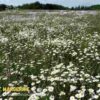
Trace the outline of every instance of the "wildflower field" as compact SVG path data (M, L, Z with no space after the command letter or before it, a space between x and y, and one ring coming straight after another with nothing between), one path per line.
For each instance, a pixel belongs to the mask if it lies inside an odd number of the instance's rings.
M0 100L100 100L100 12L98 11L19 11L10 11L0 12ZM2 87L19 87L29 87L29 92L24 92L2 91Z

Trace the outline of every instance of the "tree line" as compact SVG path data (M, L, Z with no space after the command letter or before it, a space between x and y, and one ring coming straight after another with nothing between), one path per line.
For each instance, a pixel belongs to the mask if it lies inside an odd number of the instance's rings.
M11 5L9 6L4 4L0 4L0 11L2 11L8 9L34 9L32 10L36 9L40 9L41 11L41 9L46 10L100 10L100 5L95 5L87 7L85 6L72 7L72 8L65 7L61 5L53 4L43 4L39 2L34 2L36 3L24 4L20 6L16 6L16 7Z
M9 6L4 4L0 4L0 11L6 10L9 9L14 9L15 7L11 5Z
M23 6L18 6L19 9L45 9L43 10L47 9L51 10L49 9L54 10L64 10L68 9L68 7L60 6L62 5L52 4L42 4L39 2L34 2L36 3L27 4L21 5Z

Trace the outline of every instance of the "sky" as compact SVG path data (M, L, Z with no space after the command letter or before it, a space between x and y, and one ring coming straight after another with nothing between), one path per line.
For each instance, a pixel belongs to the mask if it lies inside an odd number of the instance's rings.
M100 4L100 0L0 0L0 4L4 3L2 4L12 5L16 5L14 6L21 5L26 3L30 3L38 1L45 4L46 3L52 3L62 5L68 7L70 7L75 6L73 7L77 6L82 5L88 6L98 4Z

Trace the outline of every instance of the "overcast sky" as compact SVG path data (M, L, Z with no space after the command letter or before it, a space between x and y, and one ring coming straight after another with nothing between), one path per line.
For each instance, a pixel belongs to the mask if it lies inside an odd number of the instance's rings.
M0 4L4 3L10 5L21 5L26 3L30 3L33 2L38 1L42 3L51 3L60 4L61 5L70 7L74 6L83 5L90 6L88 5L100 4L100 0L0 0Z

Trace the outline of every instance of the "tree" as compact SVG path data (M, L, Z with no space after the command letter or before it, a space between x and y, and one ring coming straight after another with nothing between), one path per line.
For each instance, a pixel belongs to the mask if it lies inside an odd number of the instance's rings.
M8 5L2 4L0 4L0 11L6 10L7 6Z

